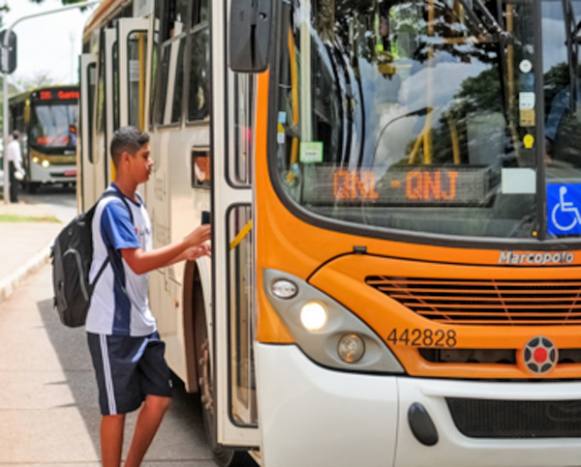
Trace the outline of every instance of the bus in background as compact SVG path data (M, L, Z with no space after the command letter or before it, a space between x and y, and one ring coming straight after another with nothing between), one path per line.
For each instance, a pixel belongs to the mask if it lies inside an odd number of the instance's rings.
M581 429L581 158L577 46L581 4L575 1L351 0L171 0L148 1L104 0L85 28L81 73L82 97L82 206L89 207L114 176L107 155L107 139L117 127L133 124L150 131L155 167L144 193L152 221L156 247L181 238L211 210L214 255L189 264L177 264L150 274L150 298L169 363L188 391L200 393L206 431L219 465L235 465L245 450L266 467L434 467L560 467L579 464Z
M26 173L23 182L28 191L33 192L37 190L39 186L50 184L61 184L71 186L76 183L76 157L79 91L78 86L51 86L34 89L10 98L9 103L10 107L11 131L17 130L21 133L23 164Z

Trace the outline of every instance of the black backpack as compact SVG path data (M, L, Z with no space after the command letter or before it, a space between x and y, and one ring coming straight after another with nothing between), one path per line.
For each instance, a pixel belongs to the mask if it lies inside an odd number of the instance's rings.
M73 219L57 236L54 242L51 253L52 263L52 273L54 296L54 304L62 323L70 327L84 326L94 287L111 259L111 250L99 270L93 282L88 281L93 255L92 222L98 202L106 197L116 197L122 200L128 209L131 220L133 222L132 212L123 195L116 191L108 191L103 194L97 203L86 212Z

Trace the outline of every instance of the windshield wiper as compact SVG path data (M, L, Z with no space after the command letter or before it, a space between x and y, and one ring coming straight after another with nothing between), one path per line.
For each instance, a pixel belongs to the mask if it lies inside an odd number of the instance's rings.
M390 120L383 126L378 135L373 153L372 161L375 161L376 156L378 150L380 146L380 143L384 133L390 125L402 119L412 117L422 117L427 115L433 111L433 107L424 107L398 116Z

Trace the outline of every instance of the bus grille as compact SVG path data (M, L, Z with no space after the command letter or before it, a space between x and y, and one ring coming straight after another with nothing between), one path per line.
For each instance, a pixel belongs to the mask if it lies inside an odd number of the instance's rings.
M366 283L425 318L441 323L475 325L581 325L581 280L500 280L446 279L374 276L367 276Z
M576 438L581 437L581 400L559 401L523 401L501 400L485 400L458 398L448 398L447 403L454 422L459 431L466 436L472 438L522 438L553 438L557 437Z

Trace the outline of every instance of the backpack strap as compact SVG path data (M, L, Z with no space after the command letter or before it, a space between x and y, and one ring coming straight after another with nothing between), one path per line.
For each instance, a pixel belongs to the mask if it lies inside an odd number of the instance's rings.
M91 284L89 284L90 290L89 296L93 294L92 293L98 281L105 269L110 260L108 256L103 262L95 278Z
M103 193L97 203L104 199L112 197L118 198L123 202L126 207L130 217L131 223L134 224L134 219L132 211L125 197L117 188L113 188L113 190L108 190ZM113 266L114 264L112 260L111 252L109 247L107 247L108 256L103 262L95 278L90 286L90 294L91 294L98 281L105 269L109 262ZM123 292L129 297L128 293L122 285L121 286Z
M110 197L115 197L119 199L123 202L127 209L129 214L132 226L134 223L134 219L132 211L130 206L124 195L116 188L114 186L113 190L109 190L104 193L101 198L102 199ZM94 284L95 284L100 275L104 270L109 262L114 271L116 271L116 266L113 260L115 256L114 255L115 250L107 245L107 250L108 256L100 269L98 274L95 279ZM122 291L136 308L138 308L131 296L128 292L123 284L120 283L118 284ZM114 274L114 278L119 276L118 274ZM142 201L140 195L138 200Z

